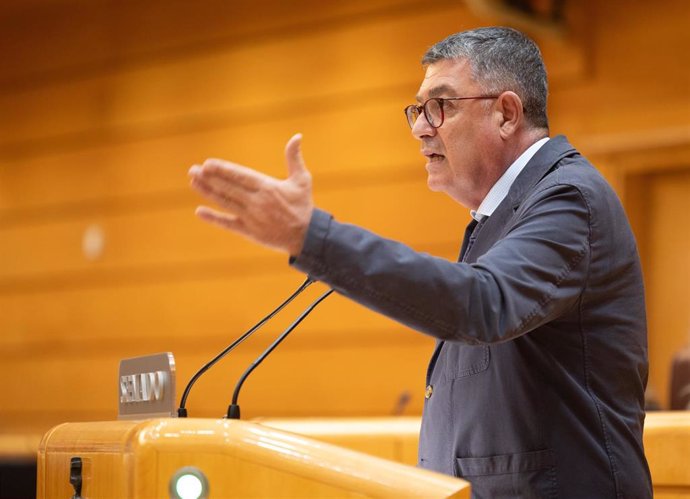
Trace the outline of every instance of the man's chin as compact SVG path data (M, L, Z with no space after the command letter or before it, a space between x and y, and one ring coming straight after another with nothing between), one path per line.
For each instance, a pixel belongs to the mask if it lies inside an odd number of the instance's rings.
M433 192L444 192L445 190L444 185L437 177L430 173L427 178L427 185L429 190Z

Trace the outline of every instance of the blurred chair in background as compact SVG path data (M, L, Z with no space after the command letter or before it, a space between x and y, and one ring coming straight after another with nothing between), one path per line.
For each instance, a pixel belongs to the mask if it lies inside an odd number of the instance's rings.
M690 410L690 344L679 351L673 358L671 369L671 377L670 410Z

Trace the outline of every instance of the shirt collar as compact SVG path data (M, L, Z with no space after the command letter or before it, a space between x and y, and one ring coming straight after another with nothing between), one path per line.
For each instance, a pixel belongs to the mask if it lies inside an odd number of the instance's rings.
M513 183L529 161L536 153L550 138L546 137L537 141L524 151L508 168L504 173L496 182L476 210L471 210L470 213L475 220L480 221L485 217L491 216L495 210L507 195Z

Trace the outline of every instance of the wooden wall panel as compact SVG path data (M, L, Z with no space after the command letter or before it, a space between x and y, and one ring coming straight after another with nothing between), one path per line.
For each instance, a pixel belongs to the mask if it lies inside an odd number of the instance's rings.
M443 11L425 15L420 19L410 16L386 22L359 23L326 33L316 31L285 39L269 39L220 51L209 51L179 60L164 61L100 76L17 92L0 99L0 113L10 118L2 129L2 144L93 130L95 124L104 129L186 122L193 117L228 115L239 121L257 115L263 117L292 103L292 110L297 111L302 101L313 102L333 96L370 89L386 89L396 84L417 82L420 73L418 60L428 34L414 29L419 21L436 26L448 14ZM355 58L341 48L356 46L377 46L377 51L363 51ZM406 38L394 37L399 32L411 33ZM319 72L308 71L319 66Z
M685 170L653 173L644 176L647 213L647 230L644 243L645 258L648 263L646 275L650 333L650 376L655 395L664 407L668 407L670 391L670 371L673 355L690 342L690 199L690 161Z
M229 262L260 255L255 245L240 238L229 237L226 232L201 222L194 216L194 205L203 201L191 192L185 191L179 195L181 205L131 212L124 206L121 212L100 210L38 223L13 225L0 229L0 260L5 263L0 269L0 295L3 280L25 277L37 279L43 274L48 278L60 273L141 268L147 266L191 265L208 260ZM462 234L469 217L449 200L427 191L421 174L409 179L403 177L387 184L383 191L379 182L369 186L354 186L347 190L334 188L322 190L318 198L319 204L351 223L360 223L383 235L418 246L455 242ZM93 260L87 258L82 251L84 232L94 224L102 229L104 241L103 255ZM428 228L428 217L435 213L444 213L437 224ZM416 205L407 203L410 198L425 204L425 210L419 210Z
M75 344L84 352L97 351L101 345L125 345L119 352L126 357L127 347L149 344L150 349L161 349L161 341L181 341L185 338L232 338L248 328L275 307L305 279L299 274L270 262L265 265L259 260L251 262L250 271L243 271L239 266L222 268L213 277L202 271L190 271L161 282L127 277L119 284L114 276L111 287L103 277L98 288L91 283L69 283L68 289L37 291L0 296L0 305L4 309L2 322L3 334L0 345L7 349L4 353L7 357L35 352L53 353L63 349L68 352ZM389 319L383 318L339 296L330 300L332 305L321 307L331 312L332 316L323 315L301 326L299 330L332 334L339 332L350 340L366 340L373 337L371 330L387 331L402 328ZM284 316L295 317L306 304L303 300L303 305ZM168 273L175 276L175 268L170 268ZM276 324L287 323L276 318Z
M424 371L433 346L432 341L413 334L394 331L362 346L362 342L335 342L322 345L300 340L298 330L246 382L239 399L244 418L269 415L283 416L388 415L395 411L401 398L409 398L409 404L404 406L404 414L418 414L422 408ZM0 415L0 428L15 428L19 431L43 431L60 421L101 420L115 419L117 395L117 365L122 348L114 352L104 349L100 352L81 353L77 350L64 352L60 357L39 355L28 358L7 359L4 366L20 382L11 384L6 392L8 401ZM189 415L197 417L219 417L225 413L236 381L247 366L259 353L252 338L248 349L243 345L196 384L188 400ZM198 367L208 359L207 350L187 350L177 374L178 394ZM395 364L381 363L392 351L395 356ZM27 397L28 387L41 388ZM275 336L275 331L264 332L264 336ZM314 313L329 313L325 310Z
M415 90L411 87L409 92L389 92L379 96L373 94L364 99L360 94L342 103L315 103L310 112L277 113L254 122L225 120L181 133L116 140L102 145L86 146L77 150L6 159L0 163L0 226L10 224L16 219L20 222L65 217L86 211L118 209L144 210L190 202L179 198L179 192L189 193L187 173L188 167L209 157L223 157L241 163L254 165L268 174L284 177L286 170L283 153L284 145L292 134L298 131L304 133L303 154L314 176L316 195L321 189L344 188L351 182L359 183L388 182L417 170L423 179L423 157L405 122L402 110ZM375 134L378 146L365 146L362 136Z
M319 29L300 32L289 38L262 38L251 44L235 44L224 50L211 50L174 60L165 59L115 72L12 92L0 98L0 114L10 118L0 130L0 150L10 155L69 139L79 141L100 140L131 126L135 129L189 127L194 121L229 116L240 121L250 116L263 117L275 111L296 112L305 105L362 92L379 94L400 88L415 88L420 78L419 60L425 48L437 40L439 32L451 32L478 22L462 4L438 3L433 9L394 11L387 17L364 18L323 31ZM554 57L550 70L554 79L573 77L572 57L566 67ZM352 47L376 47L376 50L348 51Z
M591 3L591 18L586 22L591 28L588 34L589 52L588 67L589 77L576 84L560 86L552 91L550 97L551 122L553 130L566 133L572 138L582 138L583 142L601 140L602 136L614 135L619 139L634 134L651 147L649 138L659 141L679 128L687 130L690 119L690 101L687 96L690 85L690 66L687 55L687 48L690 44L690 33L687 28L690 16L688 3L682 0L664 0L660 2L630 2L623 0L608 0Z
M207 0L191 3L185 0L155 0L144 2L121 0L116 2L99 0L5 0L2 5L7 19L0 34L0 47L8 48L0 87L16 88L26 84L36 86L55 79L73 79L75 74L105 72L145 63L152 58L179 58L228 46L253 44L267 38L285 38L294 36L307 29L331 30L340 25L383 16L387 17L396 12L419 9L421 0L355 0L325 3L318 0L255 0L251 3L222 0ZM26 43L27 32L41 34L41 43ZM436 0L436 4L452 5L457 2Z

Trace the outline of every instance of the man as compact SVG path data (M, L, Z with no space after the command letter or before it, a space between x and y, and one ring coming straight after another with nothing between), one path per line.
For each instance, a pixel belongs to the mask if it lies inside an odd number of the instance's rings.
M432 257L353 226L336 222L330 215L312 207L310 177L299 152L300 135L291 138L285 149L290 177L280 181L241 166L213 159L191 169L192 186L229 212L198 208L198 216L289 254L293 265L356 301L438 339L428 370L419 453L419 466L470 480L474 498L651 498L650 478L642 444L644 390L647 376L646 322L641 271L635 242L618 198L595 169L562 137L548 138L546 74L537 45L517 31L506 28L484 28L453 35L430 48L422 61L426 71L416 102L404 111L427 161L428 185L470 208L474 220L467 229L459 263Z

